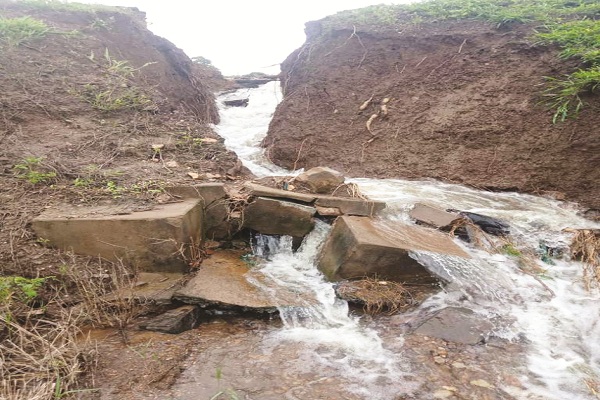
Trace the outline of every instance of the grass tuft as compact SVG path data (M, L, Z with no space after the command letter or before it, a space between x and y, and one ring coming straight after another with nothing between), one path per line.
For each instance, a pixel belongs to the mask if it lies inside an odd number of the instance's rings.
M27 16L24 17L16 18L0 18L0 41L5 42L8 46L15 47L33 40L44 37L51 30L43 21Z

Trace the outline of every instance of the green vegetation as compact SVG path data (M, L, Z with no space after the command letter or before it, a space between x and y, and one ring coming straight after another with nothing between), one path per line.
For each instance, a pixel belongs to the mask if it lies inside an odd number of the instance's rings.
M580 69L563 77L547 77L547 86L543 93L543 103L554 111L553 122L564 121L571 116L575 116L585 105L580 95L596 91L600 86L600 13L600 2L595 0L432 0L404 5L377 5L355 10L343 11L325 20L323 24L324 31L367 25L378 27L384 29L400 29L402 23L416 25L428 21L467 19L486 21L500 26L512 23L522 23L537 22L543 25L543 29L533 35L538 44L557 44L561 49L560 58L577 58L583 63Z
M509 256L517 257L521 257L523 255L521 251L516 248L512 243L506 243L508 244L503 245L501 249L503 253Z
M536 36L542 44L558 44L562 49L559 55L562 58L579 58L585 67L562 78L547 77L548 87L545 91L545 96L549 98L546 103L556 111L553 118L553 122L566 120L569 116L577 114L584 105L580 95L584 93L595 92L600 86L600 21L586 19L554 24L547 27L547 32L540 32Z
M0 41L4 42L10 46L15 47L25 43L45 36L51 29L42 21L26 16L25 17L15 18L0 18Z
M19 163L14 166L13 168L18 178L27 180L30 184L47 183L52 182L57 176L56 172L44 170L44 168L41 163L43 158L37 157L27 157Z
M45 282L47 278L26 278L18 276L8 276L4 277L0 277L0 306L8 306L15 300L26 304L38 296L38 290Z
M138 68L132 67L127 60L117 60L111 57L108 49L106 49L104 55L105 80L101 83L90 83L83 86L82 96L92 107L98 110L107 112L128 109L142 109L153 104L151 98L139 88L135 86L131 80L142 69L154 63L147 63ZM88 58L95 63L95 56L93 51Z
M45 10L68 11L76 11L93 13L97 11L111 11L124 13L129 11L127 8L122 8L97 4L87 4L72 2L67 2L59 0L20 0L19 2L32 8Z

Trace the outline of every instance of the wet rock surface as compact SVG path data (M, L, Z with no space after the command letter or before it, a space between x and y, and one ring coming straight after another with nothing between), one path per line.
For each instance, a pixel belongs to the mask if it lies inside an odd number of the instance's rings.
M466 258L471 258L446 235L432 230L401 224L376 224L370 218L342 216L337 219L323 247L318 262L318 267L329 279L334 280L358 278L368 276L401 282L429 282L437 280L427 269L412 258L408 252L418 250L451 255Z
M447 307L437 312L432 316L429 317L417 327L413 331L419 335L434 337L452 342L472 345L484 343L494 326L491 322L467 308L451 307Z
M310 188L312 192L319 193L330 193L340 185L344 183L345 179L343 175L339 172L330 168L324 167L316 167L302 173L295 178L295 182L299 182L305 184Z
M185 305L169 311L157 316L146 322L140 325L140 328L147 330L172 334L178 334L197 327L200 322L200 314L201 310L198 306L192 305Z
M316 210L312 207L307 206L281 200L259 197L245 208L244 213L244 227L251 229L264 234L279 235L288 235L298 237L306 236L314 227L314 222L313 217Z
M173 294L173 298L186 304L197 304L204 308L239 311L246 311L274 313L280 305L291 305L296 303L296 296L292 293L288 293L284 287L274 287L264 283L276 294L272 294L249 282L253 280L261 280L261 276L252 272L249 264L240 259L246 252L233 250L222 250L215 253L203 261L200 267L193 277L182 287Z

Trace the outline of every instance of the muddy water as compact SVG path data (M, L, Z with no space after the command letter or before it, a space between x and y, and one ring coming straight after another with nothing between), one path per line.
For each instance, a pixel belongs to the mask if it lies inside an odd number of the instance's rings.
M564 257L547 264L536 253L541 245L565 250L571 238L564 228L599 227L594 223L578 217L576 206L544 198L513 193L493 193L429 181L354 179L364 193L389 205L384 219L410 222L406 214L415 202L422 201L445 208L455 208L499 217L510 223L515 246L530 253L538 271L533 276L521 270L518 258L488 252L458 242L472 257L469 261L416 251L412 256L451 282L409 314L371 318L351 314L346 303L335 298L331 284L326 282L314 266L314 258L329 228L321 224L298 253L292 253L290 239L275 241L266 237L255 252L271 255L256 267L264 276L303 294L309 300L305 306L280 310L283 327L267 325L222 336L189 358L189 365L165 398L184 399L409 399L451 398L464 399L595 399L600 375L600 319L598 307L600 292L583 290L581 265ZM286 173L267 162L258 146L267 129L270 116L280 98L275 82L258 89L227 95L231 97L250 96L247 109L221 108L222 122L217 131L255 174L261 176ZM474 311L479 318L492 321L494 327L485 345L463 345L409 333L409 327L425 314L449 306L465 307Z

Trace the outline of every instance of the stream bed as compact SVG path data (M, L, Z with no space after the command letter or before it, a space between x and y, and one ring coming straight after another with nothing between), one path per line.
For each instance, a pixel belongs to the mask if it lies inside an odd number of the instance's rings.
M281 309L281 323L256 322L251 329L226 334L210 346L199 349L190 356L185 370L168 393L172 399L251 399L255 400L306 399L518 399L597 399L600 379L600 294L597 289L585 290L581 264L560 256L547 263L537 258L537 274L523 273L517 257L498 253L492 254L461 242L456 242L473 257L467 260L415 251L412 256L451 281L409 313L374 317L353 313L346 302L336 298L332 284L324 280L315 266L315 259L329 229L327 224L319 223L297 252L292 252L291 238L262 237L254 251L259 254L269 254L257 267L265 277L298 292L308 299L306 306ZM435 206L479 213L502 219L510 224L512 242L521 249L531 249L534 255L539 248L567 249L572 237L564 228L599 228L600 224L578 217L576 205L545 198L515 193L494 193L433 181L378 180L353 177L361 192L373 199L388 202L383 219L409 221L407 213L416 202L425 202ZM293 174L268 162L259 146L275 108L281 98L278 82L272 82L255 89L245 89L221 96L219 100L249 98L248 107L221 107L221 124L215 127L228 148L236 152L246 166L258 177ZM412 333L411 324L426 314L447 307L468 308L479 318L490 322L493 327L485 342L477 345L464 345Z

